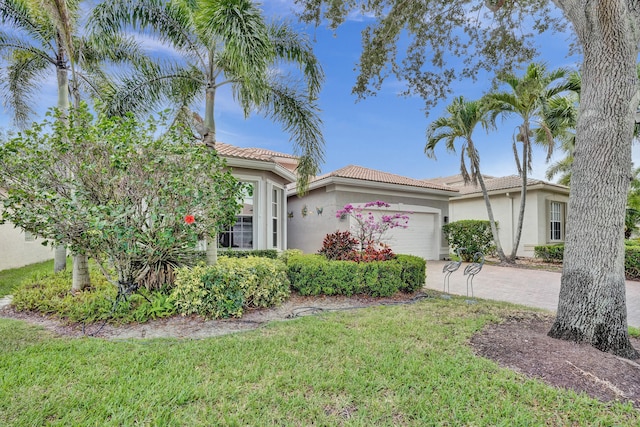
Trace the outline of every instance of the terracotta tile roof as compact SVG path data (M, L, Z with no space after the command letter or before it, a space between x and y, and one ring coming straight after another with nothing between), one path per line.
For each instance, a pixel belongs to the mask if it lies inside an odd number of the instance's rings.
M253 160L258 160L275 162L274 158L280 158L296 160L298 158L290 154L277 152L260 148L243 148L220 142L216 142L215 147L219 154L224 157L232 157Z
M457 192L457 190L448 186L424 180L420 180L380 171L359 166L354 165L350 165L335 171L319 176L311 181L314 182L331 177L335 177L355 179L376 182L402 185L448 191Z
M453 175L445 177L441 177L424 179L426 181L443 185L453 186L456 187L460 186L464 186L464 181L461 174L456 174L458 175ZM490 179L494 179L495 177L483 174L485 181Z
M516 175L512 175L508 176L495 178L483 175L485 184L487 191L495 191L511 189L516 189L520 190L522 182L521 177ZM567 191L568 187L558 184L551 183L533 178L528 178L527 182L527 186L531 186L539 184L556 187ZM477 193L481 193L481 190L480 186L466 185L457 186L461 195ZM456 178L455 177L445 177L451 182L451 178ZM458 181L457 179L453 179L454 183Z

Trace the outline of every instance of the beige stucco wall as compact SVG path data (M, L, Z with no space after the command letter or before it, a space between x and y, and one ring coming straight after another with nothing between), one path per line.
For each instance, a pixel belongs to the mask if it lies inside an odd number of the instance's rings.
M34 263L48 260L53 258L53 249L48 246L46 247L41 244L42 240L38 239L31 241L25 241L25 234L20 229L14 228L13 224L7 223L0 225L0 270L19 267Z
M534 190L528 192L526 202L521 239L516 256L533 257L535 246L549 243L548 216L547 208L549 200L559 201L564 203L568 203L568 195L547 190ZM490 195L490 198L494 217L499 224L499 232L501 245L506 254L511 253L517 225L521 199L519 190ZM481 196L472 198L452 198L449 204L450 222L468 219L489 220L484 200Z
M448 203L448 196L433 196L429 198L425 195L402 194L396 191L370 189L366 191L350 186L332 184L327 186L313 190L303 197L290 195L288 201L288 212L294 216L287 219L288 231L288 247L300 249L307 253L315 253L320 249L325 236L338 230L344 231L349 229L349 221L336 218L336 211L341 209L348 203L364 203L377 200L382 200L393 205L422 206L436 209L440 212L438 218L441 223L444 216L449 216ZM438 242L440 257L448 255L448 249L442 235ZM302 212L303 206L307 206L307 215L303 217ZM318 215L318 208L322 209L322 213Z

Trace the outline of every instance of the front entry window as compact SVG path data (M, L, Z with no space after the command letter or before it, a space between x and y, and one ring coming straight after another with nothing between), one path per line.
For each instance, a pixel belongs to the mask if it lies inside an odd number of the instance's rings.
M243 206L241 212L236 218L236 223L227 230L219 234L218 243L218 248L235 249L242 249L249 250L253 249L253 225L254 211L253 184L250 184L250 188L245 193L243 199Z

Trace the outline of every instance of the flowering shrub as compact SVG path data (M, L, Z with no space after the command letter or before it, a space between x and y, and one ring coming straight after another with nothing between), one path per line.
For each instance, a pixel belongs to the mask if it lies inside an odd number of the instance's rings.
M349 203L336 212L336 217L341 218L345 216L349 216L354 219L356 224L352 227L354 236L359 241L361 251L371 246L380 245L384 239L384 235L389 229L396 228L408 228L409 213L402 213L398 212L390 215L382 215L379 221L376 219L372 211L364 212L369 208L388 208L392 205L383 201L378 200L365 203L364 206L359 205L355 207Z
M349 231L335 231L337 232L325 236L322 247L318 253L325 256L328 260L355 260L357 256L356 249L360 243L353 237Z

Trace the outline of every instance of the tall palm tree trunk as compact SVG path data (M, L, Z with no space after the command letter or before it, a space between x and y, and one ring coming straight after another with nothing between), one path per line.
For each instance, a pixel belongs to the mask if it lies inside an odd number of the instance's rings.
M212 83L209 83L206 93L205 113L204 124L205 130L204 139L204 143L212 148L215 147L216 138L214 112L215 98L215 88ZM212 234L207 236L206 249L206 265L215 265L217 262L217 246L218 236L214 229Z
M60 65L57 70L58 99L57 106L60 111L68 111L70 103L69 102L68 75L66 70ZM61 244L56 246L54 253L54 272L59 272L66 269L66 262L67 250L66 245Z
M529 152L530 148L529 131L529 124L526 120L524 124L523 147L522 166L520 171L522 179L521 194L520 207L518 217L518 222L513 242L513 245L510 257L511 262L514 263L516 259L517 253L521 238L526 204L528 172L530 160Z
M503 249L501 245L499 234L495 220L489 196L485 186L484 180L480 172L478 163L476 166L478 173L478 181L481 188L486 207L491 229L494 240L496 247L496 251L501 262L504 263L511 263L511 259L508 259L505 255Z

